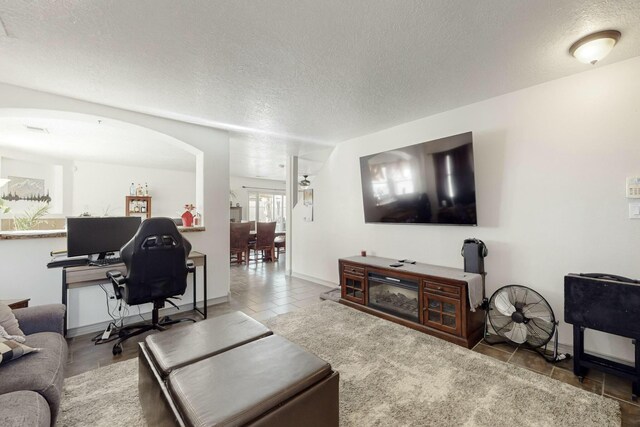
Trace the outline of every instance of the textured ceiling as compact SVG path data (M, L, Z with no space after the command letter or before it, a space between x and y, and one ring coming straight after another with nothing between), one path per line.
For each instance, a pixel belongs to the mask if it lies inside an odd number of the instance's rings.
M585 34L608 28L619 29L623 35L616 49L597 67L640 55L640 1L514 0L400 0L251 0L219 1L191 0L34 1L0 0L0 16L9 37L0 34L0 81L148 113L227 128L235 131L232 141L254 161L263 161L273 148L281 153L270 165L282 162L282 143L289 153L306 142L305 151L312 152L346 139L592 68L573 59L568 53L569 45Z

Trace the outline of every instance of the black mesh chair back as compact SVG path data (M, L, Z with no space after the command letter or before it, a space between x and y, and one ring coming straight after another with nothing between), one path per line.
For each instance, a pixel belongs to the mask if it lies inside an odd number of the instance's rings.
M187 286L187 259L191 249L191 244L179 232L173 220L166 218L151 218L142 222L137 232L131 240L121 248L120 255L127 268L126 284L123 290L123 299L130 305L134 305L161 300L171 297L184 294Z

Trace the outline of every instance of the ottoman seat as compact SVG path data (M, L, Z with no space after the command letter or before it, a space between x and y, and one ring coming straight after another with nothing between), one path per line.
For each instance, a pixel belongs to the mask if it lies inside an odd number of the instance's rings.
M244 425L282 404L289 399L332 375L331 365L282 337L273 335L190 365L172 372L168 379L168 387L178 409L185 419L192 425L204 426L225 425Z
M161 376L166 377L173 370L264 337L273 334L268 328L242 312L238 311L180 327L176 327L158 334L153 334L145 338L146 346Z
M339 374L326 362L282 337L274 335L267 328L242 313L237 312L149 336L139 346L139 369L138 384L140 401L147 423L155 427L174 426L229 426L250 425L256 427L283 427L304 425L308 427L339 426Z

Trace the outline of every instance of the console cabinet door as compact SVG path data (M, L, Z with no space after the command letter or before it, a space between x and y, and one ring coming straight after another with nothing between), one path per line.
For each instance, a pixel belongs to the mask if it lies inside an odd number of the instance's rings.
M459 299L436 294L429 292L423 292L423 321L424 325L428 326L457 335L461 335L462 327L461 305Z
M364 277L360 276L347 274L343 274L342 277L341 290L341 294L342 298L355 302L362 304L365 304L365 294Z

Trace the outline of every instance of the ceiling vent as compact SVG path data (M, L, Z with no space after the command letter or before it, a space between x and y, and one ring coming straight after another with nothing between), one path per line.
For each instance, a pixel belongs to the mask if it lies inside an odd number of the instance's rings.
M44 133L49 134L49 133L48 129L40 127L25 125L26 129L33 132Z
M0 37L9 37L9 36L1 16L0 18Z

